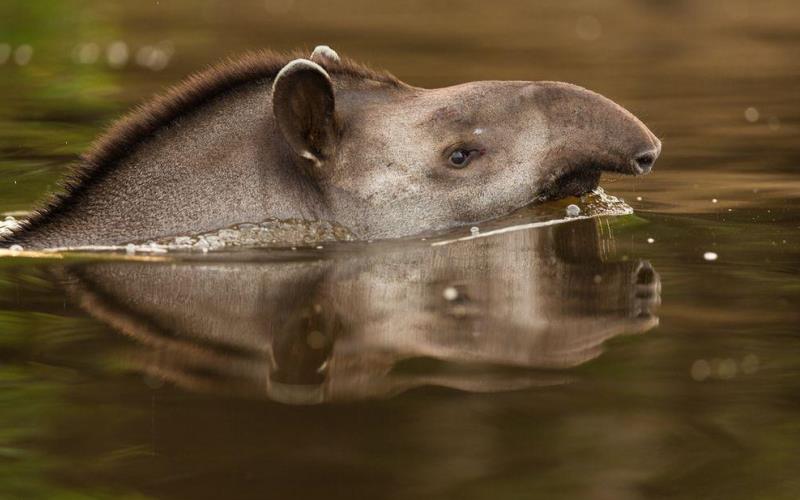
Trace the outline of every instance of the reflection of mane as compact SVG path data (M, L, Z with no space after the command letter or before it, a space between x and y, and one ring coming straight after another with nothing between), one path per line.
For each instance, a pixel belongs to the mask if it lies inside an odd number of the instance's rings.
M332 260L312 262L236 262L159 264L124 262L79 264L66 268L72 293L90 314L137 341L136 364L146 372L192 390L247 394L294 403L305 403L390 396L420 385L435 385L476 392L508 390L566 381L571 377L560 370L577 366L600 355L604 341L620 334L646 331L658 322L651 310L658 300L658 278L648 263L608 262L597 257L596 221L584 221L537 231L521 231L437 247L421 246L348 254Z
M69 207L80 203L90 186L98 183L113 167L117 162L131 153L142 141L181 116L195 111L205 104L244 85L273 78L291 60L308 56L308 50L284 54L268 51L257 51L216 65L190 76L182 82L150 100L116 122L96 141L71 170L70 175L63 182L63 194L54 194L45 207L39 209L24 224L25 229L34 229L46 220L50 221L62 215ZM331 75L354 79L375 81L392 86L401 85L400 81L388 72L376 71L349 59L334 60L326 59L320 62ZM15 243L13 234L2 241L5 246Z

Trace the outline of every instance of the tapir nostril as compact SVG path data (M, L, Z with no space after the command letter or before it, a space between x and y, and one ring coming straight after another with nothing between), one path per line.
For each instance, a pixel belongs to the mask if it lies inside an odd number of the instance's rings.
M638 172L643 174L649 172L652 168L658 155L656 151L651 150L643 153L641 153L634 158L635 167L637 168Z

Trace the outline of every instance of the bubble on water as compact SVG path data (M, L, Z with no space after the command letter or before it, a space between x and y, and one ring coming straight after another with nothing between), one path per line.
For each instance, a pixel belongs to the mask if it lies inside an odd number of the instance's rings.
M602 283L603 279L601 275L597 274L593 276L593 281L595 284L599 284Z
M457 299L459 295L458 291L455 287L449 286L450 287L446 287L443 291L443 297L448 301L453 301Z
M710 201L715 204L718 203L718 199L714 198Z
M23 247L21 245L15 244L16 245L11 245L9 248L10 251L15 252L19 252L23 251Z
M0 43L0 65L5 64L9 59L12 53L12 49L10 45L6 43Z
M128 62L129 56L129 50L127 44L122 41L114 41L106 48L106 60L111 67L117 69L122 68Z
M690 369L690 374L692 378L696 381L703 381L709 378L712 372L710 363L704 359L695 360Z
M636 199L636 201L641 201L644 199L640 196L637 196Z
M475 226L474 226L470 228L470 230L471 234L475 235L479 233L480 231L479 227Z
M574 217L578 216L581 212L581 208L574 204L571 204L566 207L566 213L568 217Z
M317 250L321 250L325 248L321 245L319 245L315 247Z
M759 368L759 358L754 354L745 355L740 364L740 368L744 374L753 374L757 372Z
M655 239L651 237L650 237L648 238L647 239L647 243L652 244L655 242Z
M594 41L600 38L602 34L602 26L599 20L593 16L582 16L577 20L575 28L576 33L579 38L586 41Z
M21 66L25 66L30 62L33 56L34 51L31 45L24 44L17 47L14 51L14 61L17 65Z
M714 252L708 251L703 254L703 256L704 260L709 261L716 261L718 258L718 254Z
M748 107L744 112L744 116L747 121L751 123L754 123L758 121L760 115L758 110L754 107Z

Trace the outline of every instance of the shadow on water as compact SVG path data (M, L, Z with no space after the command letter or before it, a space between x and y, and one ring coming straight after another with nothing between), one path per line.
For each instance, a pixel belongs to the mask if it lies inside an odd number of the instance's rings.
M59 267L56 271L71 297L89 314L136 341L130 358L136 369L194 391L243 394L297 405L391 396L417 386L433 385L475 392L496 392L564 382L569 378L557 370L578 366L600 355L603 342L620 334L643 332L658 324L653 308L659 303L660 280L647 261L606 261L598 233L603 226L595 218L533 231L520 231L439 246L419 244L407 249L387 248L343 253L325 260L270 262L269 254L231 253L221 262L89 262Z

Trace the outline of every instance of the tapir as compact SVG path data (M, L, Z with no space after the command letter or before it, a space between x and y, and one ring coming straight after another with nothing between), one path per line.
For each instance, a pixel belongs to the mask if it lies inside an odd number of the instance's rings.
M62 189L1 243L32 248L114 245L207 232L242 223L269 220L323 220L342 225L358 239L395 238L444 230L500 217L532 203L586 193L596 187L603 171L637 175L649 173L662 148L659 140L634 114L599 94L571 84L545 81L481 81L434 89L415 88L386 72L376 71L341 57L327 46L319 46L310 54L253 53L224 63L193 76L119 120L82 156Z

